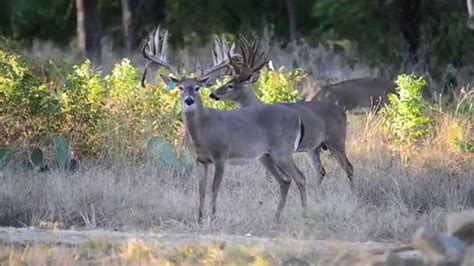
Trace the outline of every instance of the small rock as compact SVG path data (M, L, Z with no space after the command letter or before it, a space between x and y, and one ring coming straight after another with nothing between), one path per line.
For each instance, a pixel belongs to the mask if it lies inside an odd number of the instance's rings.
M474 209L469 211L459 212L457 213L449 214L446 219L447 227L447 233L463 241L466 245L470 245L474 244Z
M463 259L464 255L466 251L466 247L463 242L456 238L451 236L440 233L428 227L421 227L415 234L413 242L413 246L417 249L422 253L424 259L429 263L433 263L437 264L442 263L460 263Z

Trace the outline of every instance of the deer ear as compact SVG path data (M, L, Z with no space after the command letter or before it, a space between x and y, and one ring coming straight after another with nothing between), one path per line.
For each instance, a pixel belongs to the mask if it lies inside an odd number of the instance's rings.
M260 71L256 71L258 72L253 73L249 80L249 82L253 84L254 83L258 80L260 75Z
M163 81L166 85L166 89L169 90L171 90L175 88L177 83L179 82L179 80L170 76L160 74L160 76Z

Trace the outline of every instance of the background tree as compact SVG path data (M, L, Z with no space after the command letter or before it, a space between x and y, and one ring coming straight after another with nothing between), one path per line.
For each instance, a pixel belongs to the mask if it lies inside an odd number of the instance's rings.
M295 0L286 0L287 7L288 13L288 25L289 35L290 41L294 41L299 38L298 27L297 15L296 6Z
M421 35L420 32L421 10L421 6L422 0L397 0L396 5L398 13L398 19L400 30L404 38L408 45L408 51L411 59L415 64L418 60L418 53L420 45L420 39Z
M136 42L137 36L136 27L137 29L137 23L136 19L137 11L137 1L129 0L121 0L122 12L122 22L124 42L124 48L127 54L130 55L132 51L135 47L134 46Z
M97 0L76 0L76 13L78 45L82 57L91 59L92 61L96 63L100 60L101 52L100 40L101 36L101 31L100 18L97 4Z
M12 22L9 36L28 44L34 39L51 40L63 47L69 46L74 37L78 35L82 50L82 55L89 58L98 57L96 53L100 53L99 40L102 35L113 41L114 52L125 51L124 56L136 52L140 41L154 28L159 24L168 29L172 33L171 40L173 46L202 45L209 41L213 33L226 33L231 38L239 33L245 34L260 33L265 29L270 29L272 40L278 43L296 39L300 36L312 45L324 45L329 42L343 45L350 44L340 52L350 51L349 55L355 60L361 60L374 66L383 66L388 62L396 67L405 67L417 61L430 71L438 71L438 75L449 65L460 67L474 61L472 50L474 36L466 26L467 3L472 3L472 0L438 0L434 1L412 0L378 0L372 1L332 0L141 0L2 0L0 12L7 13L7 16L0 16L8 25L7 17L11 14ZM83 8L76 13L84 18L91 17L79 23L81 17L75 18L77 3L82 4ZM92 3L91 16L87 13L86 3ZM14 14L6 12L10 2ZM88 35L86 25L91 25ZM102 15L99 19L98 9Z
M468 11L468 20L467 24L470 29L474 29L474 0L466 0L467 7Z
M0 34L5 35L6 35L10 34L11 30L12 14L13 9L12 2L11 0L2 0L0 3Z

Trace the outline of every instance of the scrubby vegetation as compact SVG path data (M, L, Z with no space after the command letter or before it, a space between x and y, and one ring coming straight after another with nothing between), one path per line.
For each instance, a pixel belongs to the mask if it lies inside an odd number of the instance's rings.
M0 135L6 156L2 156L3 168L0 192L0 224L12 226L54 224L62 229L77 226L115 228L154 228L168 231L201 232L213 228L224 233L269 236L282 234L281 227L268 226L275 203L276 184L264 178L265 174L259 166L242 168L232 167L224 182L220 203L218 223L200 228L194 223L195 189L192 166L181 142L182 129L178 91L167 91L158 80L154 86L139 87L140 71L126 59L116 65L108 76L96 70L87 62L62 70L61 79L53 79L51 75L34 72L38 67L13 54L2 53L2 73L0 77L0 99L2 103ZM392 96L393 105L382 115L370 114L366 117L349 117L348 153L355 166L356 189L350 192L341 171L330 158L323 158L329 173L322 192L316 189L315 179L303 160L298 160L309 180L310 210L307 220L301 219L296 199L292 195L283 224L285 235L297 238L321 238L336 237L348 240L406 240L421 223L440 227L440 217L447 212L474 207L474 192L472 158L472 94L466 93L451 109L431 108L420 98L421 79L410 76L399 76L399 96ZM303 80L303 71L265 69L256 87L259 96L267 102L296 101L299 95L292 90ZM63 172L58 154L71 149L70 157L82 165L79 171ZM43 157L50 171L39 172L30 170L39 157ZM206 94L210 92L203 89L205 105L223 109L232 106L210 101ZM429 117L430 127L424 127L418 115ZM418 126L422 126L423 134L418 133ZM37 147L45 154L38 156ZM405 120L415 123L411 127ZM400 140L405 145L400 149Z
M37 75L34 68L20 56L0 51L2 68L0 88L2 108L0 113L1 133L0 142L20 156L28 157L31 149L38 146L48 152L55 137L64 136L70 141L74 155L78 158L116 158L127 155L132 158L143 156L143 148L148 140L155 135L178 146L182 131L179 97L179 92L173 88L169 92L159 80L156 86L147 85L146 89L140 86L140 71L126 59L114 66L110 74L104 77L100 71L93 69L89 61L73 66L69 73L63 71L61 80L48 79ZM296 91L291 91L302 79L303 75L301 71L289 72L282 68L278 70L267 69L263 72L260 80L255 86L261 89L259 94L267 102L295 101L298 97ZM207 106L222 109L234 108L229 104L212 101L208 96L210 90L202 90L203 98Z
M473 65L473 34L467 29L466 1L346 1L320 0L252 1L166 0L132 1L1 0L0 5L0 265L35 264L246 264L261 265L284 264L355 264L354 259L366 263L364 255L346 253L350 248L339 244L347 240L356 245L386 245L408 243L419 226L430 226L445 233L445 214L474 208ZM209 48L212 34L219 33L234 41L240 33L249 36L256 32L264 42L271 42L271 62L261 73L253 88L260 99L266 103L293 102L310 98L321 86L354 78L373 77L397 81L397 93L389 96L390 105L378 112L359 116L348 114L346 150L354 168L354 186L351 190L345 174L328 152L323 152L322 159L327 174L321 186L302 155L295 155L296 162L307 178L308 208L306 217L302 217L297 187L292 184L281 224L272 222L279 194L277 182L259 165L227 167L219 195L217 217L213 221L206 212L202 226L196 223L197 195L193 161L183 142L184 131L179 91L165 84L151 70L145 88L140 85L143 60L139 53L140 40L158 25L171 31L169 60L192 70L195 63L207 64L210 60ZM228 81L224 78L213 87L201 90L204 106L229 110L237 106L208 98L210 91ZM34 231L51 240L32 243L11 237L8 230L24 230L25 235ZM80 233L103 234L104 239L92 237L90 241L58 239L58 233L78 232L74 229L85 229ZM188 245L191 236L224 239L226 243L199 240ZM275 249L251 244L247 241L273 242ZM154 241L157 235L174 235L169 242ZM120 235L121 241L105 241L113 234ZM247 239L237 245L234 238ZM4 226L37 228L10 228Z
M144 88L140 87L140 68L126 58L119 62L108 72L95 68L87 61L70 66L65 64L59 67L51 61L30 60L21 55L1 51L0 64L0 218L0 226L33 226L51 228L102 228L118 230L148 230L170 232L207 234L211 233L306 239L334 239L353 241L408 241L419 226L428 225L442 229L445 213L474 208L472 113L473 93L467 88L452 95L447 104L443 98L435 104L421 99L421 88L426 82L417 76L401 75L398 81L398 96L391 96L392 105L377 115L348 116L347 154L355 166L355 188L351 192L342 171L329 156L322 158L328 174L321 189L317 189L316 179L304 160L297 155L297 162L308 178L309 208L307 217L302 219L297 193L291 191L281 225L271 223L277 199L278 185L258 166L229 167L221 190L217 220L212 224L208 218L202 227L195 223L196 196L192 162L182 143L183 128L178 90L167 90L159 79L153 80ZM299 88L312 79L302 70L271 67L263 71L255 87L258 96L267 103L301 100ZM196 247L188 257L165 256L144 246L146 261L177 259L206 260L208 252L214 252L216 247ZM11 247L9 259L16 261L38 254L42 249L21 250ZM205 106L232 110L232 105L212 101L207 97L211 89L202 91ZM254 259L258 255L236 254L225 249L223 260ZM261 256L272 262L280 260L262 251ZM113 250L115 255L130 252L121 247ZM99 249L94 249L90 256L103 256Z

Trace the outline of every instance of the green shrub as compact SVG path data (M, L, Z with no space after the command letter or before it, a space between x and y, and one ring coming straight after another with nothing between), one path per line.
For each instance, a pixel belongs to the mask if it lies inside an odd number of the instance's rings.
M0 50L0 143L5 144L13 144L20 149L52 139L50 137L58 132L63 118L61 111L62 106L60 101L47 85L42 83L33 73L25 60L16 55L9 54Z
M146 143L151 137L155 136L176 146L182 147L181 143L184 127L181 114L180 92L176 89L166 90L164 85L159 79L156 86L147 85L144 89L140 85L141 71L132 65L129 59L125 59L116 65L108 76L103 77L101 72L93 69L89 61L74 66L68 75L62 75L61 80L56 74L46 78L36 75L28 63L18 56L0 51L0 145L6 145L28 156L32 148L39 148L45 152L45 158L52 158L54 141L59 136L64 136L68 141L75 157L92 157L105 156L116 158L123 156L131 159L135 155L142 159L146 151ZM262 71L260 79L255 85L256 92L262 100L268 103L297 101L298 93L294 89L303 77L301 70L290 72L281 67L278 71L267 69ZM201 93L204 106L228 110L237 108L233 104L210 100L209 93L212 89L202 88ZM217 82L216 87L221 86L226 79Z
M394 135L397 144L411 144L416 142L421 137L428 133L432 127L432 119L425 114L428 106L423 100L421 91L428 83L421 77L417 77L413 75L399 75L396 81L398 95L392 94L388 96L390 104L388 107L383 108L382 113L385 114L386 120L386 124L390 130Z
M94 71L89 60L73 67L73 72L67 76L67 80L65 84L61 89L62 111L65 116L65 122L62 128L62 132L67 136L76 147L79 154L97 154L100 149L100 137L98 129L99 125L106 116L105 107L106 91L106 85L100 71Z
M265 69L261 71L260 77L258 81L254 86L254 90L261 100L266 103L273 103L294 102L301 100L299 93L296 89L297 85L303 80L304 74L302 69L297 69L294 71L286 71L283 66L275 71L271 63L270 67Z

